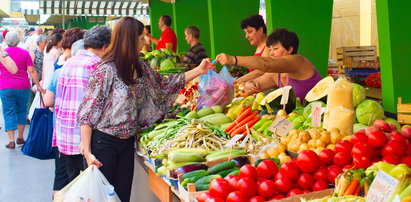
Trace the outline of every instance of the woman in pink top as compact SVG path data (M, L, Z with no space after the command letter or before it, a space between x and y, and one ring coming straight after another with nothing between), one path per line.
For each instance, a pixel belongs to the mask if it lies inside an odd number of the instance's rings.
M24 144L25 142L23 135L26 122L27 109L27 105L30 93L30 83L27 72L29 73L37 87L42 93L44 91L39 83L37 73L33 65L33 62L28 51L18 47L16 47L20 41L19 34L13 31L6 34L5 40L8 46L3 57L10 57L16 64L17 68L17 72L14 74L6 67L1 62L0 67L0 98L2 103L3 115L5 122L5 131L7 131L9 138L9 142L6 146L6 148L15 149L14 133L17 128L18 132L17 144Z

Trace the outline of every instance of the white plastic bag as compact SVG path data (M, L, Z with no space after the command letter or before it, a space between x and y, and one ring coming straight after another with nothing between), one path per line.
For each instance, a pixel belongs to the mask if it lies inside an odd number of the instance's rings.
M41 108L40 101L40 92L36 92L35 95L34 99L33 100L29 110L29 114L28 116L29 120L31 120L34 113L34 110L37 108Z
M71 182L67 185L63 189L56 193L54 201L59 202L107 202L120 202L120 200L116 193L115 194L114 188L108 181L98 168L94 165L90 166Z

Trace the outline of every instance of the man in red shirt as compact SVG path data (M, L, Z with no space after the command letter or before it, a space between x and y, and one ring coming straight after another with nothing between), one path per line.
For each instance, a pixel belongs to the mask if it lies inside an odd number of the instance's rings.
M156 46L156 49L170 49L174 51L172 52L176 52L177 48L177 39L176 35L172 29L170 28L172 21L171 22L171 17L167 15L164 15L160 17L158 24L162 32L160 39L158 39L152 36L148 33L145 33Z

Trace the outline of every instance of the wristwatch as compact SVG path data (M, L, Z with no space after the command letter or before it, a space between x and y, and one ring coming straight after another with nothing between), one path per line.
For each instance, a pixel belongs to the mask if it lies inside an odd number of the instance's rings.
M2 58L5 58L9 56L8 52L5 52L2 56Z

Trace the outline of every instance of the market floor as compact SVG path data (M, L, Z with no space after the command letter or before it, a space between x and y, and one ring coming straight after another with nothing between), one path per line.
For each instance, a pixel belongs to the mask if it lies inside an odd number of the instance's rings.
M7 134L4 130L4 123L1 104L0 100L0 184L0 202L43 202L52 201L52 191L54 176L54 160L38 160L21 154L21 148L20 146L15 149L8 149L4 147L8 140ZM148 187L148 178L146 173L142 167L136 161L134 181L131 199L132 202L157 202L159 201L153 194ZM25 129L24 137L27 138L29 128L28 124ZM15 137L17 139L17 131Z

